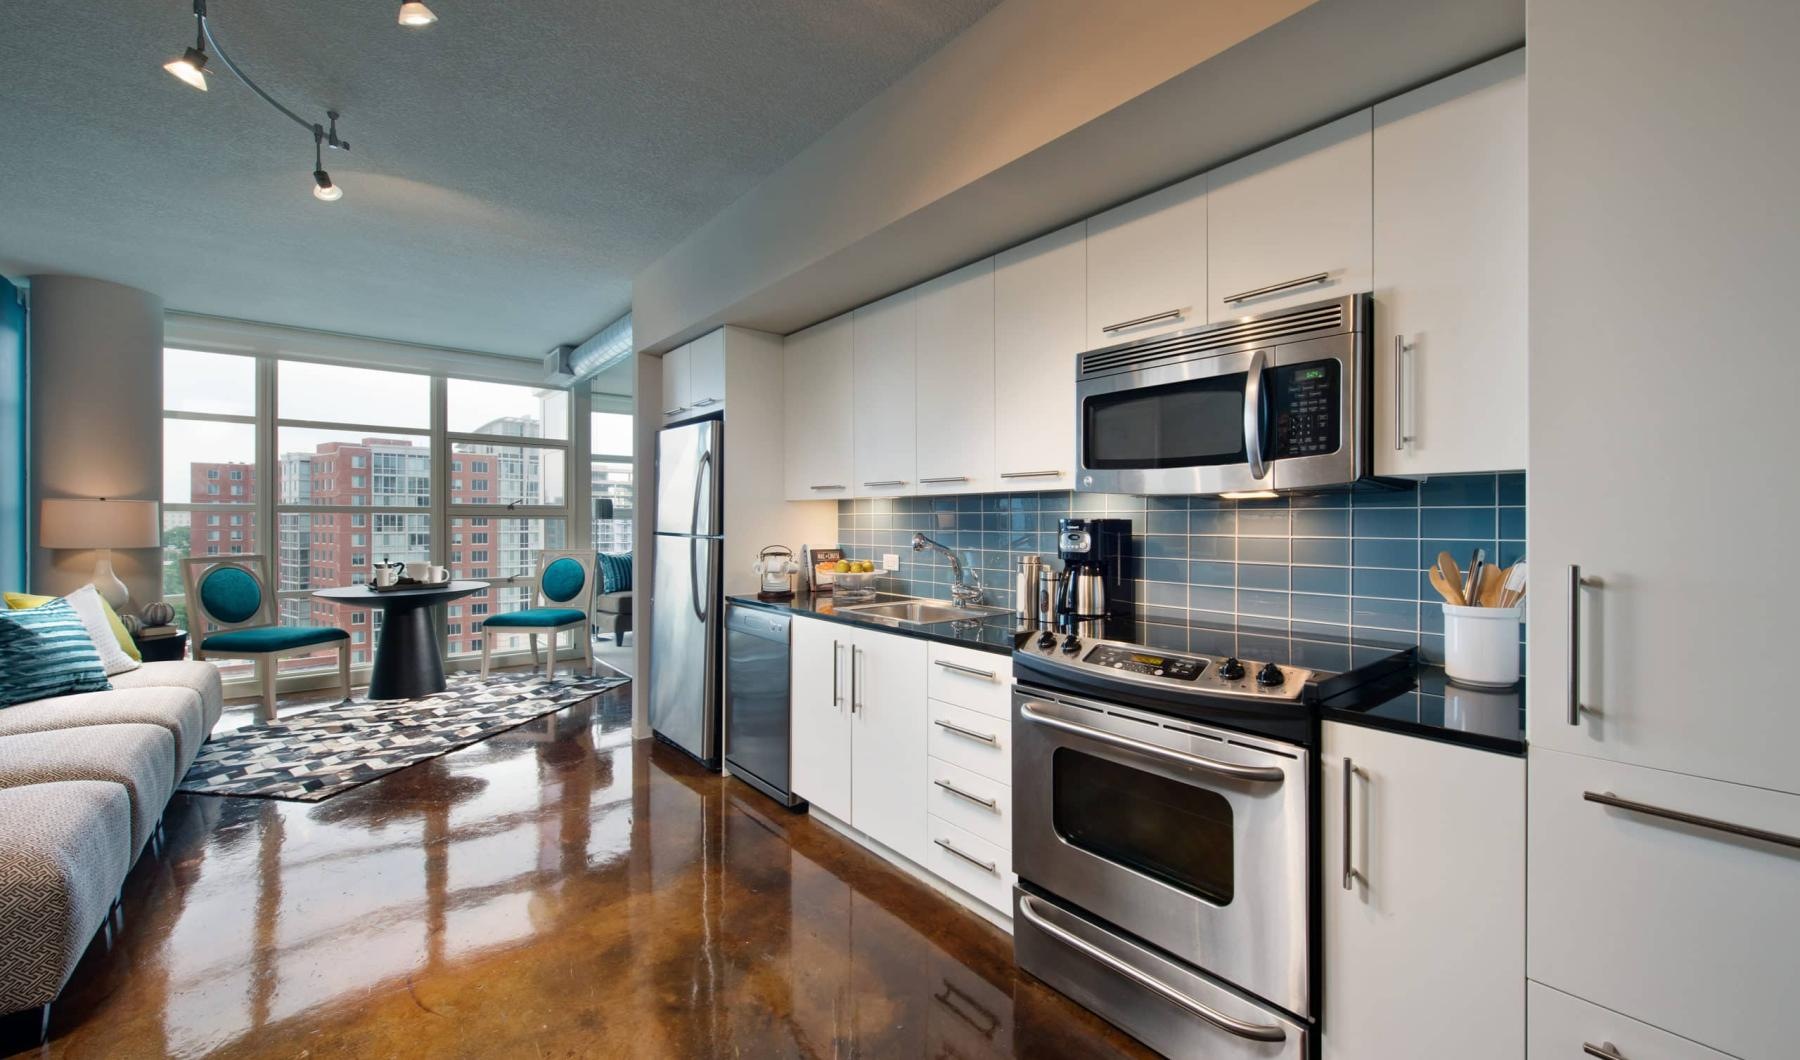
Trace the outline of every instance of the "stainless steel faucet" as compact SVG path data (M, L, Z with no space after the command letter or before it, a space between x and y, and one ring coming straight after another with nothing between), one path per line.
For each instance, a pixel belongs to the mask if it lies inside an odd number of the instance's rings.
M968 573L954 551L921 533L915 533L911 543L913 551L918 552L931 549L945 556L952 566L954 580L950 587L951 601L962 606L970 606L980 603L982 593L978 574L974 577L975 584L969 584Z

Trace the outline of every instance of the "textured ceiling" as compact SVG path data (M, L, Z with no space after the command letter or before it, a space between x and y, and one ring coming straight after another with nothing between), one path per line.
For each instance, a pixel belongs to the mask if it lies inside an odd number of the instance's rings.
M159 67L193 38L186 0L98 0L7 5L0 36L0 273L79 273L146 288L174 309L527 357L587 336L630 307L630 277L992 7L996 0L552 0L528 4L430 0L440 23L418 32L396 26L397 0L211 0L213 33L250 76L305 117L334 108L353 151L325 158L345 197L329 205L310 196L311 137L237 84L215 59L205 95L179 84Z

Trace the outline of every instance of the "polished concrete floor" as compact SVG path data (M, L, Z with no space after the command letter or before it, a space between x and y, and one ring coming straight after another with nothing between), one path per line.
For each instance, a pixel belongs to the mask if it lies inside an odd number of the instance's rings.
M126 885L123 927L110 947L97 940L53 1011L49 1055L61 1057L1077 1057L1140 1055L1131 1042L1059 995L1014 970L1008 937L805 816L788 814L739 782L707 773L670 748L630 739L628 687L318 804L178 795L169 808L163 854L146 853Z

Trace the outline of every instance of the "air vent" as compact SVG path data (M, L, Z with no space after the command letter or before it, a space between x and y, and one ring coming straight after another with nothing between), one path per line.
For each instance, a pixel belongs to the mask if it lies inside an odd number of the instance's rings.
M1250 348L1343 332L1351 300L1346 298L1282 313L1220 323L1178 335L1161 337L1086 353L1081 356L1079 379L1153 367L1203 355L1213 355L1236 348Z

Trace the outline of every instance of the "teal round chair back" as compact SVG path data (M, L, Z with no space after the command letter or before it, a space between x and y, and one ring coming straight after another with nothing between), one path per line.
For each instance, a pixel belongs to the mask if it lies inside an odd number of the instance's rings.
M580 594L588 581L588 576L584 567L578 560L565 556L552 561L545 569L540 582L541 591L546 600L556 604L567 604Z
M199 585L200 603L206 613L224 625L238 625L255 618L260 611L263 601L262 588L256 577L243 567L231 565L220 565L206 572Z

